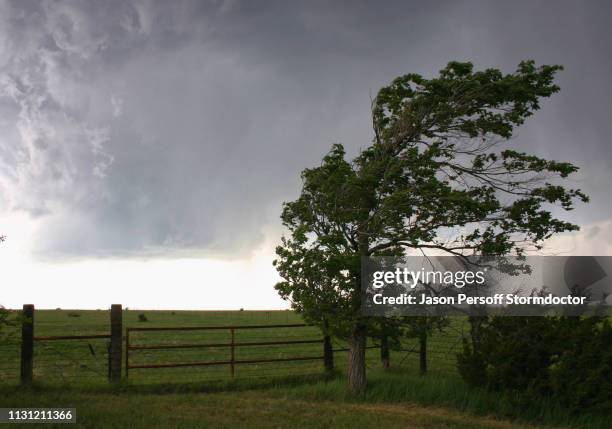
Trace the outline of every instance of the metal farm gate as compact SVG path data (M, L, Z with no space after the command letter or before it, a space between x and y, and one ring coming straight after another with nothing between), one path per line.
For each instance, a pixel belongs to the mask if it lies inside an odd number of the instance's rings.
M333 369L333 352L330 338L322 335L318 328L304 324L277 324L275 325L242 325L222 326L127 328L125 335L125 374L128 378L133 370L197 367L228 367L224 372L214 371L217 376L221 376L234 378L237 366L247 365L260 369L263 364L274 364L313 361L320 361L326 370Z

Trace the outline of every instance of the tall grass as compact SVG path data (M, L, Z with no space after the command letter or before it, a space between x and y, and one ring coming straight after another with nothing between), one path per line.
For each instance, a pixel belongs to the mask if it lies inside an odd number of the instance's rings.
M392 404L397 406L453 409L465 412L469 416L511 420L517 424L578 428L583 429L608 429L612 427L612 417L585 413L571 413L550 399L528 400L520 395L503 394L469 386L457 376L421 375L405 373L401 370L383 371L372 371L369 375L368 388L362 396L354 396L348 391L345 377L339 374L332 377L290 377L261 380L237 380L232 382L176 384L103 386L91 385L68 386L45 384L36 384L29 388L0 388L0 396L19 398L22 404L43 397L82 397L91 400L111 394L119 398L151 397L163 404L164 396L176 398L177 393L191 399L200 397L203 402L219 394L231 397L240 402L242 397L273 398L288 404L293 403L315 403L326 409L331 405L362 404L377 405Z
M271 393L287 398L317 401L385 403L409 403L432 407L449 407L481 416L493 416L497 418L507 418L519 422L589 429L612 429L612 417L587 413L571 413L554 401L544 397L537 400L518 394L513 395L490 391L469 386L457 376L423 376L394 371L372 373L369 377L368 388L362 396L352 396L347 389L345 377L336 377L335 379L285 388L279 386Z

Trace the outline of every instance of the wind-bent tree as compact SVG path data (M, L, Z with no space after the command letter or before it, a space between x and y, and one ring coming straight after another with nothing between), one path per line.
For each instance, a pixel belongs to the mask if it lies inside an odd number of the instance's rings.
M308 319L326 325L331 333L349 339L349 384L353 392L362 392L366 386L365 349L369 326L376 321L362 315L360 308L361 258L384 254L400 254L410 249L425 252L435 249L459 257L475 253L489 255L523 254L528 248L540 249L543 241L558 232L577 230L577 226L554 217L550 209L555 206L570 210L576 200L589 200L580 190L567 189L559 183L578 168L570 163L553 161L512 149L509 141L516 129L541 106L539 102L560 90L553 80L561 66L536 66L533 61L524 61L514 73L504 74L495 68L475 72L471 63L451 62L432 80L413 73L401 76L379 91L372 104L373 144L352 160L347 160L343 145L335 144L320 166L302 171L303 185L299 199L283 204L282 220L290 234L277 249L276 267L283 279L276 287L280 294Z

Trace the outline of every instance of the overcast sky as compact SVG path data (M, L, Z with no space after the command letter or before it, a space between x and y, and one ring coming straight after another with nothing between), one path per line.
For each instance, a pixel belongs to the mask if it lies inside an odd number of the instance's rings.
M296 198L300 188L299 171L319 162L332 143L343 142L352 154L371 143L369 103L378 89L400 74L415 72L431 77L450 60L471 60L477 68L496 67L511 72L523 58L566 67L559 77L560 90L518 133L511 145L549 158L573 162L583 168L572 182L590 195L593 202L577 209L567 218L584 226L581 233L557 239L563 252L612 255L612 147L608 132L612 108L612 52L610 48L612 3L605 1L436 1L428 2L320 1L229 1L0 1L0 233L9 237L0 247L0 303L16 307L29 300L41 306L106 307L112 300L136 307L197 308L282 307L274 291L273 249L282 232L278 218L282 201ZM113 291L94 292L103 285L111 283ZM169 295L167 282L181 281Z

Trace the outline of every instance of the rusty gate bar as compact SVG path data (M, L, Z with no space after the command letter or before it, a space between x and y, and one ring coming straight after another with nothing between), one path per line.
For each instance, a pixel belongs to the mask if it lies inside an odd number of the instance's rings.
M166 364L142 364L130 365L129 367L133 369L137 368L141 369L148 368L167 368L178 367L201 366L227 365L231 365L232 361L207 361L203 362L170 363ZM314 356L312 357L301 357L279 358L249 360L235 360L233 364L246 364L263 363L282 362L295 361L318 360L323 359L323 356Z
M279 328L300 327L315 326L317 325L303 324L278 324L276 325L242 325L220 326L212 326L190 327L162 327L140 328L129 328L129 330L133 332L140 331L182 331L205 330L219 330L240 329L256 329Z
M322 343L324 339L317 339L315 340L303 340L281 341L250 342L232 343L213 343L175 344L143 345L129 345L129 349L134 350L180 349L201 348L226 347L233 347L256 346L279 345L302 344L307 344Z

